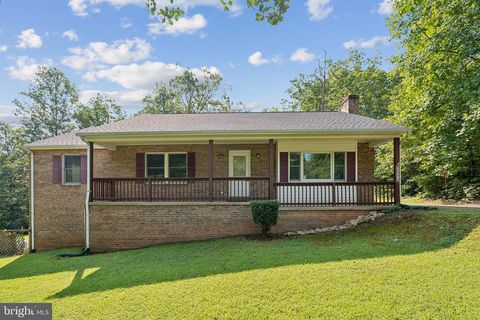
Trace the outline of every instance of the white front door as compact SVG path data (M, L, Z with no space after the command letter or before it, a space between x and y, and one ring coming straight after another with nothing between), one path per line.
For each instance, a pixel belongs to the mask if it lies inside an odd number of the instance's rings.
M251 158L249 150L240 150L236 151L229 151L229 177L238 178L229 181L229 197L249 197L250 193L250 181L246 180L238 179L244 177L250 177L251 173Z

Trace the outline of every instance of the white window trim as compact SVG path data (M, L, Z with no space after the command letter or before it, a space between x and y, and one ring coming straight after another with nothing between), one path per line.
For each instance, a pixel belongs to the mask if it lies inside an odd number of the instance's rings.
M345 151L334 151L336 152L332 152L333 161L332 162L332 176L333 182L346 182L347 180L347 172L348 168L347 167L347 152ZM335 158L334 160L335 153L343 153L344 155L344 179L340 179L336 180L334 175L335 173Z
M79 154L63 154L62 157L62 185L69 186L77 186L82 184L81 182L82 178L81 165L81 155ZM69 157L67 156L76 156L80 157L80 180L78 183L76 182L67 183L65 180L65 157Z
M323 152L319 151L309 151L305 152L301 151L288 151L288 182L347 182L347 152L345 151ZM330 154L331 160L330 168L331 174L331 179L304 179L304 153L321 154ZM291 153L300 153L300 180L290 180L290 157ZM344 153L344 161L345 175L344 173L345 178L342 180L334 180L335 157L334 159L335 153Z
M291 182L302 182L303 172L303 152L298 152L294 151L292 152L288 152L288 181ZM290 160L291 153L300 153L300 178L298 181L297 179L293 180L290 179L290 164L291 158Z
M147 160L147 156L150 155L157 155L159 154L164 155L164 178L169 178L169 155L172 154L182 154L186 155L186 177L188 177L188 153L186 152L147 152L149 153L145 153L144 166L144 177L147 178L156 178L154 177L148 177L147 173L148 171Z

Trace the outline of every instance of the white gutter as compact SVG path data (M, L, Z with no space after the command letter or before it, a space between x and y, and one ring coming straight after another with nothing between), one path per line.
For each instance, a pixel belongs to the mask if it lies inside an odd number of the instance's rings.
M90 156L91 158L90 148L87 148L87 189L85 201L85 249L89 249L90 242L89 217L90 214L89 209L89 202L91 189L90 182Z
M92 137L107 137L120 136L124 135L130 137L138 137L154 135L171 136L201 136L224 135L233 135L237 134L248 135L281 135L304 134L310 135L313 134L320 134L318 135L328 134L343 135L348 134L352 135L367 134L373 135L381 133L388 135L402 135L410 130L406 127L401 126L397 128L343 129L295 129L281 130L277 129L273 130L214 130L170 131L114 131L110 132L102 131L90 131L84 132L80 131L75 133L78 137L85 138Z
M35 205L34 174L34 156L33 152L30 151L31 171L30 175L31 183L31 187L30 185L31 191L30 205L31 219L31 235L30 233L31 241L31 251L34 252L35 250Z

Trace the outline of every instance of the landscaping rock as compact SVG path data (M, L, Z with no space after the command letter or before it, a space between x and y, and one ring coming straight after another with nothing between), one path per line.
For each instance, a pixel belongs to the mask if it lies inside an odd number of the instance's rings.
M285 236L300 235L313 234L325 232L336 231L342 230L349 229L361 224L373 221L385 215L385 213L380 211L373 211L365 215L358 216L356 219L349 220L339 225L321 228L317 228L309 230L304 230L292 232L288 232L284 233Z

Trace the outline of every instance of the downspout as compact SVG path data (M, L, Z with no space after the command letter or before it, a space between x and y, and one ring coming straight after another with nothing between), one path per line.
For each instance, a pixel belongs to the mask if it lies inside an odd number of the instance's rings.
M30 151L30 165L31 169L30 176L31 183L30 188L31 193L30 198L30 210L31 220L30 227L31 231L30 236L30 241L31 245L30 250L31 252L35 252L35 199L34 178L34 155L32 151Z
M90 180L91 172L91 151L90 144L87 149L87 190L85 200L85 250L89 252L90 246L90 225L89 220L90 212L89 207L90 203L91 183L91 178Z
M87 178L86 187L87 189L85 199L85 212L84 210L85 217L84 222L85 220L85 246L80 253L62 253L55 255L58 257L76 257L83 256L89 253L90 242L89 215L90 215L89 208L90 194L91 190L90 181L90 163L91 151L89 146L87 149Z

